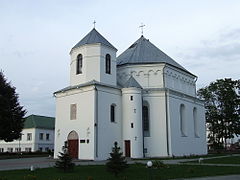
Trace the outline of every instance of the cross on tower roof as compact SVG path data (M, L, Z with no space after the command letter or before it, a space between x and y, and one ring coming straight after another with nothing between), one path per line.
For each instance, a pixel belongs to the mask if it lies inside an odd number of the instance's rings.
M94 27L95 28L96 21L95 20L93 21Z
M143 29L145 25L142 23L140 23L142 24L138 27L141 28L141 33L143 36Z

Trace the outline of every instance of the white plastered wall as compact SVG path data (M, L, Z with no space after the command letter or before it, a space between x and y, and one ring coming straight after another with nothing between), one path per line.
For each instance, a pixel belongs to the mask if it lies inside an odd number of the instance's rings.
M164 64L153 64L151 65L138 65L120 66L118 67L117 72L118 81L122 84L123 84L131 77L129 76L133 76L140 85L144 88L162 88L163 86L163 70Z
M4 148L4 152L7 152L8 147L9 148L13 148L13 152L16 152L16 148L18 148L20 147L23 152L27 149L25 148L31 148L32 153L33 152L38 150L37 147L36 140L35 142L36 136L36 129L34 128L26 128L28 129L23 129L22 133L22 137L20 143L19 140L15 140L11 142L0 141L0 148ZM27 140L27 134L30 133L32 134L32 138L31 140Z
M194 97L196 96L196 77L190 74L180 70L174 67L167 65L166 65L164 69L164 74L165 88L168 88Z
M79 159L85 159L94 160L95 156L94 155L94 95L95 91L93 86L83 88L79 89L74 89L66 92L60 93L56 95L56 108L55 141L55 148L54 157L57 158L58 152L62 152L62 146L64 145L64 141L67 141L68 134L73 130L77 132L79 137L79 142L81 139L85 140L89 139L89 143L79 143ZM77 116L76 120L70 120L70 104L77 104Z
M149 90L147 91L143 91L143 103L147 103L149 106L149 116L150 136L148 137L144 137L144 148L148 149L147 150L147 153L145 153L146 158L147 157L151 157L168 156L167 149L167 141L166 132L167 134L166 127L166 113L165 108L166 110L165 101L165 96L164 92L160 90L157 90L153 91Z
M123 146L123 150L126 150L125 149L125 140L130 140L130 156L133 158L139 158L143 157L143 143L142 122L142 96L141 89L137 88L123 88L122 91L122 118ZM133 99L131 101L131 95ZM123 152L125 156L125 151L123 151Z
M116 85L116 50L102 45L98 43L94 44L87 44L72 50L70 54L71 55L70 72L70 85L72 86L81 84L94 80L105 83L111 85ZM111 58L111 74L106 74L105 71L105 58L106 54L110 54ZM80 74L76 74L77 55L82 54L83 60L82 69L82 73Z
M97 126L98 130L96 132L98 137L96 139L98 146L96 150L97 152L98 157L96 157L96 160L104 160L108 158L109 158L109 154L111 151L115 141L118 142L118 147L119 145L122 151L122 148L121 143L122 139L122 135L121 131L122 127L122 117L121 113L122 109L121 104L121 91L118 89L103 87L97 86L98 92L98 121ZM115 106L115 122L111 122L110 117L110 108L111 104Z
M46 151L46 149L53 150L54 148L54 130L48 129L36 129L35 134L36 134L35 137L35 145L36 143L35 149L38 150L41 148L42 148L42 151ZM39 137L41 132L42 134L43 132L43 137L42 141ZM49 140L46 139L46 134L49 134Z
M206 154L207 152L206 138L205 119L205 111L202 102L194 98L191 98L184 95L179 95L171 93L168 97L169 114L168 114L170 126L171 149L172 155L176 156L191 155L196 154L194 155ZM180 122L180 105L184 103L186 114L186 133L184 137L181 133ZM198 133L199 137L195 136L194 128L193 109L196 108L197 110L198 129Z

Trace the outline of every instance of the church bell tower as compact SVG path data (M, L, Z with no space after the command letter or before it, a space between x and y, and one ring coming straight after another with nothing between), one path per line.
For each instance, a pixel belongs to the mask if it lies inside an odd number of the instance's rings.
M85 36L85 37L74 46L70 52L71 59L70 68L70 86L76 86L76 85L88 83L92 81L96 81L103 84L116 86L116 55L117 49L111 44L94 28Z

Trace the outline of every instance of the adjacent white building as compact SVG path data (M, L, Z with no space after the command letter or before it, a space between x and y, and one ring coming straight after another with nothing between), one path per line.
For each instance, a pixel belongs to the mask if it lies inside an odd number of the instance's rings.
M46 152L50 150L52 151L54 148L54 134L55 118L43 116L33 115L31 115L25 118L24 127L22 131L21 138L17 140L15 140L11 142L0 141L0 152L32 152L39 151Z
M203 102L196 98L196 83L197 77L164 53L143 36L142 36L125 51L116 58L117 49L111 44L94 28L78 43L71 49L70 54L71 58L70 65L70 86L67 87L54 93L56 100L55 149L55 159L64 145L68 145L68 150L72 157L80 159L97 160L107 159L115 141L117 141L125 156L133 158L170 156L179 156L195 154L207 154L205 122L205 112Z

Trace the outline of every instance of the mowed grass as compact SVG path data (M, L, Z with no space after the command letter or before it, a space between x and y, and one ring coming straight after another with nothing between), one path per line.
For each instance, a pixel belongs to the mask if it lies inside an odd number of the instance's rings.
M201 155L197 155L183 156L167 157L160 157L144 158L138 158L135 160L166 160L181 159L192 159L197 158L195 159L200 158L214 157L225 156L230 154L222 153L218 153L220 154L213 154Z
M231 156L229 157L218 158L212 159L207 159L203 161L203 163L216 164L240 164L240 156Z
M149 179L150 173L152 174L152 179L166 179L183 178L194 177L211 176L233 174L240 174L240 167L219 167L199 165L189 166L191 165L171 165L167 168L151 169L151 173L143 164L134 164L129 167L125 172L121 174L116 178L113 175L106 171L106 167L104 165L86 166L77 166L73 172L64 173L54 168L38 169L32 173L28 170L0 171L0 178L7 178L3 180L7 180L51 180L90 180L91 178L95 180L112 180L117 179L138 180L144 180Z

